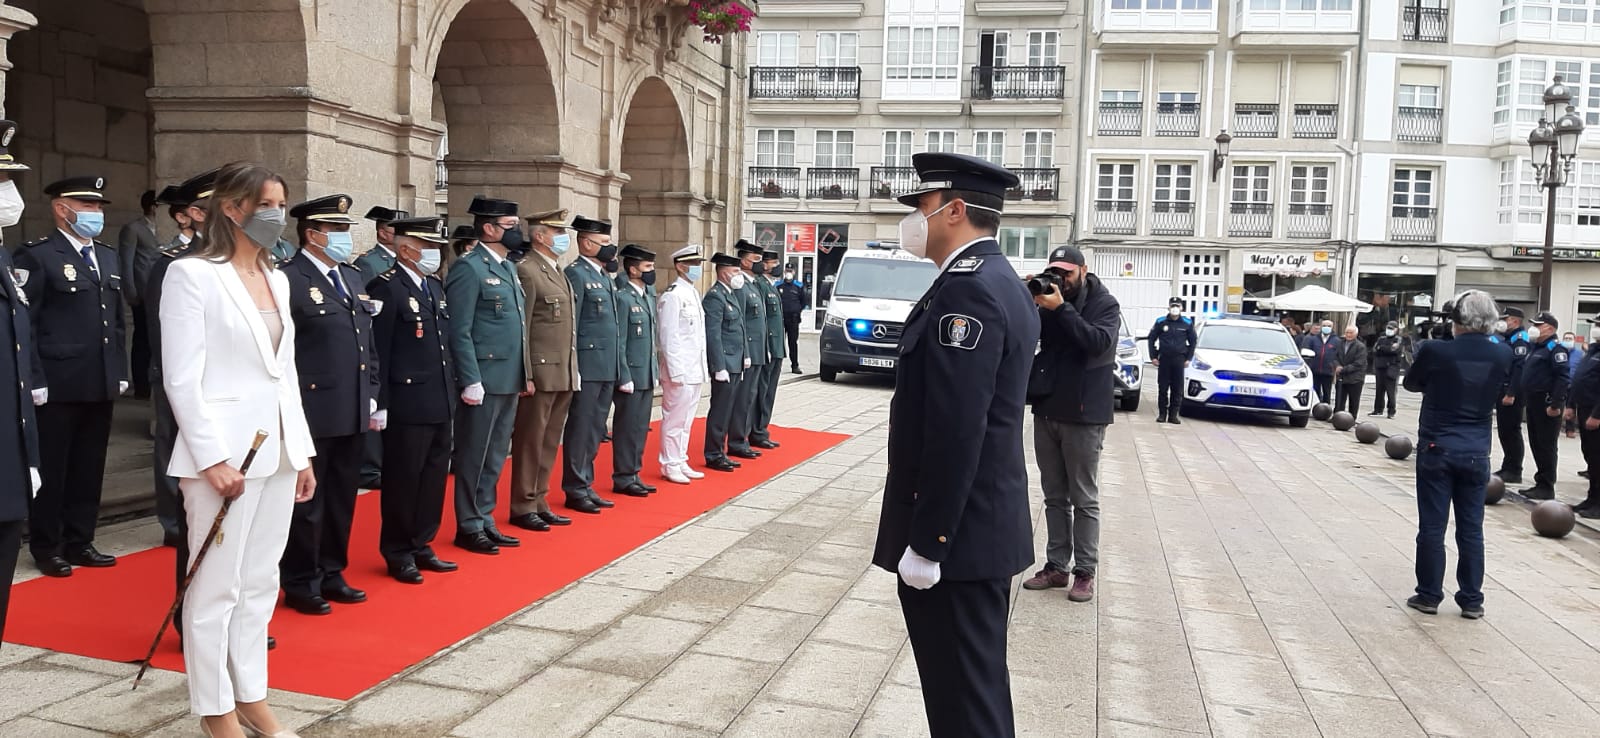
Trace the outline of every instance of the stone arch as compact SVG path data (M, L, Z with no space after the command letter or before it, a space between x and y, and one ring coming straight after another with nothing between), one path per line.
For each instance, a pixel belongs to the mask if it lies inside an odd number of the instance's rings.
M624 176L620 190L619 231L623 240L653 247L660 256L690 241L693 234L695 199L691 192L692 172L688 132L681 107L671 87L660 77L646 76L636 85L623 117L618 168Z

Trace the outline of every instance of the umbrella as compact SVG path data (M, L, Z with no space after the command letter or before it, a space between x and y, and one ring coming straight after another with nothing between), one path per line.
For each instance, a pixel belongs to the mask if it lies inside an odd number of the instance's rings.
M1329 312L1347 312L1366 313L1372 309L1372 305L1355 299L1338 294L1318 285L1312 285L1265 300L1258 303L1275 310L1290 311Z

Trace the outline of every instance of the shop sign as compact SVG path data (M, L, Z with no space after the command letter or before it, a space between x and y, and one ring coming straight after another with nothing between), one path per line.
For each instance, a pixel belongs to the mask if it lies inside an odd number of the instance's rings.
M1584 248L1555 248L1553 252L1553 258L1558 259L1581 260L1600 260L1600 249ZM1512 257L1527 257L1542 258L1544 250L1542 246L1513 246L1512 251Z
M817 242L817 226L813 224L788 224L788 253L803 254L816 254Z
M1327 270L1328 252L1245 252L1244 268L1247 272L1261 274L1284 274L1305 275L1322 273Z

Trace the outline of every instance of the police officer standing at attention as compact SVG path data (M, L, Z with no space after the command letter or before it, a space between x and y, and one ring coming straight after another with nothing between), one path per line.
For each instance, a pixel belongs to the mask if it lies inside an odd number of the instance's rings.
M1372 351L1374 372L1377 379L1375 403L1371 416L1375 417L1383 414L1387 406L1387 417L1392 419L1395 415L1396 388L1400 372L1402 347L1401 339L1398 335L1398 323L1391 321L1385 325L1382 334L1375 338Z
M761 287L762 249L741 238L735 247L743 270L741 291L744 302L743 317L746 345L744 370L733 411L733 418L729 429L728 456L749 459L759 458L762 453L751 448L752 436L761 383L768 362L769 350L767 339L766 300Z
M1532 321L1536 334L1522 369L1519 397L1524 401L1527 410L1528 444L1536 466L1534 485L1520 492L1529 500L1549 500L1554 498L1558 456L1557 445L1570 382L1569 352L1558 340L1558 322L1550 312L1541 312Z
M528 216L532 249L515 267L525 294L528 362L532 372L532 393L518 400L512 451L511 524L524 529L543 532L554 526L571 525L570 518L552 512L548 502L550 477L572 401L579 384L572 289L558 262L571 247L565 208Z
M637 388L628 380L619 336L620 328L615 284L606 269L606 264L616 257L616 248L611 242L612 223L577 215L572 225L577 234L580 257L567 266L564 273L574 295L576 315L576 343L581 386L572 400L563 435L562 446L563 469L561 485L566 497L565 506L582 513L595 514L615 504L599 496L593 488L593 462L606 431L606 419L611 407L613 392L633 393Z
M616 298L622 332L620 339L624 373L618 381L632 384L633 392L616 391L614 399L615 413L613 424L613 488L616 493L634 496L644 496L657 490L640 478L645 440L650 424L654 390L658 377L656 342L657 334L655 253L630 243L620 251L621 268L616 280Z
M764 333L768 361L763 371L756 373L758 384L755 396L749 442L752 447L762 449L776 449L780 444L770 438L769 424L774 409L778 385L782 374L782 360L785 356L784 342L785 337L782 313L782 300L776 288L776 272L780 255L774 251L763 251L763 260L754 279L763 299L766 323Z
M706 468L729 473L741 465L727 457L733 440L728 436L736 408L742 372L749 367L745 329L744 277L739 257L718 253L711 258L717 280L702 299L706 338L705 343L708 369L712 383L704 446Z
M1192 360L1197 338L1191 319L1182 315L1184 300L1177 296L1170 298L1168 314L1156 322L1147 337L1151 363L1158 366L1157 423L1181 424L1180 411L1183 396L1182 389L1184 370Z
M1526 399L1520 392L1522 371L1532 348L1528 333L1523 327L1524 313L1520 308L1506 307L1502 316L1505 326L1495 339L1508 345L1512 353L1512 363L1508 390L1496 409L1496 430L1503 457L1500 469L1494 473L1508 484L1520 483L1523 479L1524 447L1522 428Z
M9 250L0 243L0 640L3 640L11 586L30 500L40 487L39 452L35 411L30 390L33 357L32 334L27 299L22 288L23 279L13 267ZM0 120L0 227L13 227L20 221L25 204L10 177L12 172L27 171L29 167L15 161L7 151L17 125L12 121Z
M408 219L410 215L407 211L379 206L374 206L364 215L365 219L373 221L376 226L377 244L356 260L355 265L363 275L365 284L393 267L396 262L394 246L395 231L393 221Z
M33 395L37 410L43 484L30 510L30 550L42 573L56 577L70 576L71 566L110 567L116 559L97 551L92 545L99 510L114 400L129 389L119 266L116 251L95 240L103 228L104 178L91 176L63 179L44 188L50 199L57 232L28 244L14 256L15 267L31 274L23 287L29 301L38 361L33 371Z
M1005 650L1010 579L1033 563L1031 526L1022 432L1026 390L1034 350L1040 335L1039 311L995 240L1005 192L1019 183L1016 175L997 165L968 155L921 152L913 157L923 188L898 199L915 210L900 223L900 243L907 253L933 261L943 270L908 317L903 334L890 419L888 476L873 563L899 575L899 596L921 681L931 736L1004 738L1015 734Z
M452 411L457 401L452 357L448 345L449 312L444 284L434 275L441 265L441 226L439 218L415 218L392 223L397 264L366 286L371 298L381 303L373 320L374 343L382 359L378 373L378 411L372 424L383 433L384 467L392 472L380 496L382 522L378 544L390 576L403 583L422 584L422 571L452 572L458 564L440 559L430 545L440 528L452 445Z
M365 440L377 410L379 359L373 337L373 317L380 309L367 295L359 271L346 263L354 249L349 229L358 222L349 214L350 196L335 194L294 205L287 214L297 220L298 253L282 268L290 286L290 312L295 324L295 356L303 407L316 452L312 460L317 490L311 500L296 503L280 568L284 604L306 615L325 615L332 611L329 603L352 604L367 601L366 593L351 587L344 578Z
M784 272L782 279L776 286L781 298L783 328L787 336L789 358L793 375L801 373L798 363L798 336L802 314L809 302L809 293L796 274L793 263Z
M454 455L456 529L455 545L473 553L496 555L500 546L517 547L520 541L497 530L494 521L498 481L508 457L518 397L530 389L525 345L524 294L508 252L524 248L524 237L519 227L517 203L479 195L468 206L478 232L478 244L451 268L445 282L448 304L459 307L451 314L448 336L463 400L456 411Z

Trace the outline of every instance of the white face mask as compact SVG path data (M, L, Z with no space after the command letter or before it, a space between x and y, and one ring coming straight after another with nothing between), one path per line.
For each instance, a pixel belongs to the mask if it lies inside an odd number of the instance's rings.
M745 285L745 276L741 273L736 273L729 279L729 286L735 290L741 290Z
M1501 321L1497 321L1494 327L1494 332L1499 333L1504 333L1508 329L1508 325L1506 321L1502 320Z
M8 227L15 226L20 220L25 208L25 204L18 191L14 182L10 179L0 183L0 227Z
M928 231L928 218L937 214L951 204L954 200L946 203L928 215L923 215L920 210L914 210L903 218L899 225L900 244L902 249L917 258L926 258Z
M1386 329L1384 334L1388 337L1392 337L1396 335L1396 331L1393 329Z
M1178 308L1170 308L1168 313L1170 317L1174 318L1178 318L1181 314L1181 310Z

